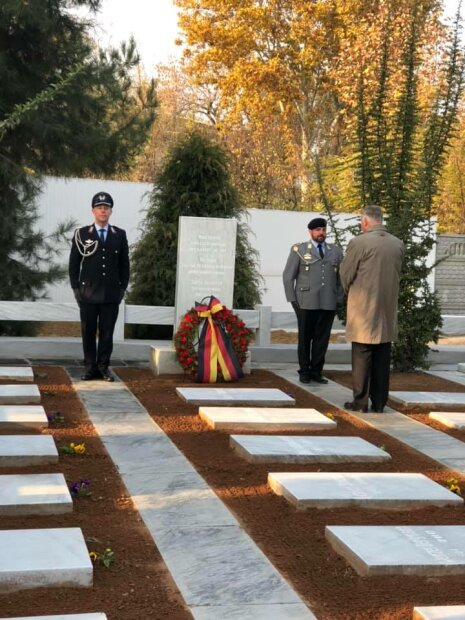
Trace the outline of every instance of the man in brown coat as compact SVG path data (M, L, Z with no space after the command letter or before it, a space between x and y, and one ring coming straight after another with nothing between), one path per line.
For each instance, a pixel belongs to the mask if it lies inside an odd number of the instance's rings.
M368 408L368 398L370 397L373 411L382 412L388 399L391 350L391 343L397 338L397 308L401 267L404 255L404 244L396 237L388 233L383 223L383 214L379 207L374 205L366 207L361 218L361 226L362 234L351 240L340 269L341 282L348 297L347 307L346 340L352 342L353 401L344 403L344 407L349 410L366 412Z

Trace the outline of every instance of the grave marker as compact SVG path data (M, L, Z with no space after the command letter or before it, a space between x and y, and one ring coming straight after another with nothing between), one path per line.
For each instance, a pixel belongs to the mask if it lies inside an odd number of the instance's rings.
M268 483L274 492L283 496L298 509L303 510L307 508L332 508L354 506L371 509L392 510L404 510L419 509L431 506L463 505L463 499L421 474L409 473L354 473L332 472L280 472L268 474Z
M29 404L36 404L40 403L40 393L37 385L14 385L0 385L0 405Z
M55 528L53 529L36 529L0 530L0 592L8 592L40 587L91 587L93 578L93 568L82 532L79 528Z
M232 309L233 300L237 220L225 218L195 217L180 216L179 221L175 301L175 332L181 318L196 302L200 302L205 296L215 295L223 304Z
M242 457L251 462L258 462L277 461L285 463L336 462L379 462L391 459L389 454L366 441L357 437L323 437L275 435L271 436L249 435L230 435L230 446Z
M295 399L278 389L252 388L187 388L177 387L176 392L182 399L191 404L200 405L228 405L239 404L258 403L265 406L278 407L282 405L295 405Z
M345 558L358 574L363 576L392 575L443 576L465 574L465 526L327 526L325 531L326 537L333 549Z
M200 406L199 415L211 428L227 432L248 431L260 432L270 430L284 432L298 430L320 430L336 428L337 423L314 409L252 407L214 407Z
M73 508L73 502L63 474L27 474L25 475L0 475L0 515L42 515L61 514L71 512Z

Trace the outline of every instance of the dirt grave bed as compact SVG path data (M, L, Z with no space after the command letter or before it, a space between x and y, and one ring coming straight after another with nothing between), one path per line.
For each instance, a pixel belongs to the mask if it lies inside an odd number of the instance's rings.
M378 464L266 465L246 463L229 449L229 434L210 430L197 414L198 407L183 402L175 393L175 386L195 385L184 376L155 377L148 369L120 368L116 371L155 420L225 503L248 533L321 620L410 620L415 605L464 604L463 577L431 578L407 577L359 577L346 561L331 550L324 536L325 525L433 525L465 525L465 508L431 509L410 512L386 513L352 508L298 512L283 498L275 495L267 485L268 471L338 471L419 472L444 485L452 473L425 457L299 388L267 371L255 370L240 383L244 387L279 388L296 398L296 406L315 408L324 413L333 413L338 424L335 430L303 434L360 436L375 445L384 447L392 456L392 461ZM191 617L156 548L133 506L114 466L83 409L63 368L35 367L36 380L42 393L42 402L48 414L61 411L66 421L43 432L53 434L57 445L86 442L85 455L61 455L59 464L48 468L2 469L0 473L28 473L63 472L68 483L83 478L92 480L92 497L74 500L74 513L53 517L0 517L0 529L55 527L81 527L90 550L102 551L109 546L115 552L115 563L109 568L95 565L93 589L38 589L0 595L0 617L103 611L110 620L162 619L183 620ZM393 376L393 389L459 389L456 385L424 374ZM454 474L464 489L465 479Z

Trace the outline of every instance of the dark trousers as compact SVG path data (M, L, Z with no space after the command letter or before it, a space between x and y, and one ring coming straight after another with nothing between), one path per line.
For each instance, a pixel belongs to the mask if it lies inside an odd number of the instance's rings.
M299 308L296 312L298 323L298 348L299 374L317 377L321 375L323 368L333 322L336 311L322 310L308 310Z
M352 364L353 400L357 407L364 408L368 406L368 398L370 397L373 409L382 411L388 399L391 351L391 342L376 344L368 344L352 342Z
M81 328L84 356L85 367L87 372L92 372L98 369L104 369L108 368L113 348L113 334L116 321L118 316L119 304L113 303L90 303L80 302L80 308ZM97 331L98 326L98 347L96 341Z

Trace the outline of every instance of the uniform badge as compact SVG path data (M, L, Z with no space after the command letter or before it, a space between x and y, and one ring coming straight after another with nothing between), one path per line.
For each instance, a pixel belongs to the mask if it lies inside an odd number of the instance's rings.
M84 244L88 246L89 245L94 243L94 240L88 239L86 240L85 240Z
M297 252L298 250L298 246L296 245L294 245L292 249L293 249L294 252Z
M307 254L304 254L303 258L306 260L310 260L312 258L311 254L305 253Z

